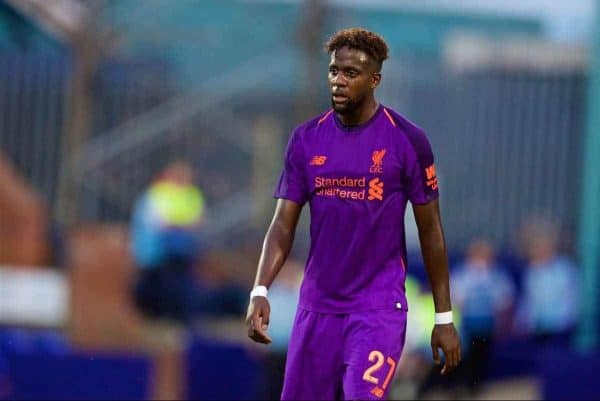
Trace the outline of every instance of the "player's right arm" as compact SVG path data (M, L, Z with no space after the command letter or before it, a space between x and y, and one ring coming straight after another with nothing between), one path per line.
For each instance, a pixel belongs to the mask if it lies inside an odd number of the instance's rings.
M258 264L256 276L253 287L260 286L270 287L287 258L292 246L296 228L302 206L294 201L283 199L278 199L273 218L265 236L261 253ZM268 344L271 340L266 331L269 323L270 313L270 306L266 297L260 296L254 296L250 301L247 312L246 325L249 337L256 342Z

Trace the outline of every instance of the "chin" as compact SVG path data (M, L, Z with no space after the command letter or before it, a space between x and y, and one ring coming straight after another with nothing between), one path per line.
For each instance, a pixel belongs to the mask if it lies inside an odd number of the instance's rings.
M337 104L332 101L332 107L336 113L343 114L341 115L352 113L353 109L352 105L348 103L344 104Z
M334 111L340 114L345 114L347 111L347 107L344 105L340 105L332 104L332 109L333 107Z

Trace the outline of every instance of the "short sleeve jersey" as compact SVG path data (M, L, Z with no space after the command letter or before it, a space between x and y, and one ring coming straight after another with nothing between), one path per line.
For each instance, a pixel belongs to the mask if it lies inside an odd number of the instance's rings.
M299 306L307 310L324 313L347 313L378 309L406 308L404 285L406 274L406 252L404 218L407 201L417 204L426 204L438 197L438 184L431 147L423 130L389 108L380 104L371 119L362 125L349 127L342 125L332 110L296 128L290 137L285 155L284 165L274 197L291 200L301 205L309 202L311 244L300 294Z

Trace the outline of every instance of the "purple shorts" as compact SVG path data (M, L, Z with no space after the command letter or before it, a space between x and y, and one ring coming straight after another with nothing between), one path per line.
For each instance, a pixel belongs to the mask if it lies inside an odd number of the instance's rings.
M328 314L313 312L298 308L288 349L282 400L378 400L386 398L405 342L406 326L406 310L378 310L347 314Z

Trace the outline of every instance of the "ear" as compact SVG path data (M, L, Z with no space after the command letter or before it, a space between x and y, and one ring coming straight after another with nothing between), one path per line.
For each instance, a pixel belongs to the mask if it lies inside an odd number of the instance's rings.
M381 81L381 73L379 72L375 72L377 73L373 73L371 80L371 88L374 89L378 86Z

